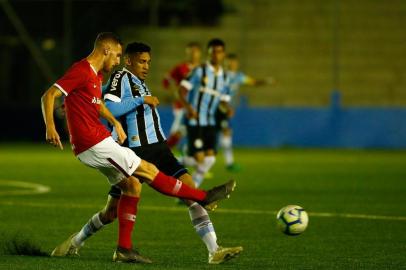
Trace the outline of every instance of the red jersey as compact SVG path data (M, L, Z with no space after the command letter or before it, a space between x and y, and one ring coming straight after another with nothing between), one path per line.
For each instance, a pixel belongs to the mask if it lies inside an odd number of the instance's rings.
M55 84L66 96L64 102L71 142L73 151L77 155L85 151L111 135L104 125L100 121L99 116L99 112L101 100L101 86L103 77L101 73L96 74L96 72L85 58L84 59L73 64L67 72Z
M191 67L189 63L181 63L177 65L169 72L169 73L165 79L164 77L163 83L164 89L168 89L171 82L173 80L177 88L178 87L179 87L181 81L187 77L191 70ZM172 105L176 108L183 108L182 104L179 100L175 100Z

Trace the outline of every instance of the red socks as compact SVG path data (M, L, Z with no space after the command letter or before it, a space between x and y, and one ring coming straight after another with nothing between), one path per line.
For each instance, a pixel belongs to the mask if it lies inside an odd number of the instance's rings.
M131 238L137 212L137 205L140 197L132 197L125 195L121 195L120 199L118 204L117 213L119 224L119 231L118 246L124 248L128 249L132 248L132 238Z
M166 195L180 198L187 199L194 201L202 201L206 196L206 192L202 190L192 188L180 181L172 177L166 175L161 172L159 172L151 184L148 184L156 190Z

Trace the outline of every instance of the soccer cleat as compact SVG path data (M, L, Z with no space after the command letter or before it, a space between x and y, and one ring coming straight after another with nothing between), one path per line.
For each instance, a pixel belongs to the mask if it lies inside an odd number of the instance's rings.
M207 191L207 193L206 198L198 203L203 206L206 210L213 211L217 206L218 201L229 198L231 193L235 188L236 184L235 180L231 180L226 183L222 185L213 188Z
M235 247L230 247L228 248L219 246L215 252L209 254L208 264L220 264L236 257L243 251L243 247L239 246Z
M127 249L119 247L118 246L113 255L113 260L114 262L133 263L140 263L149 264L153 262L148 258L141 255L140 254L137 250L131 249Z
M72 240L78 233L74 233L67 239L59 245L52 251L51 256L54 257L74 256L79 256L79 254L78 252L81 247L82 246L77 247L73 245Z

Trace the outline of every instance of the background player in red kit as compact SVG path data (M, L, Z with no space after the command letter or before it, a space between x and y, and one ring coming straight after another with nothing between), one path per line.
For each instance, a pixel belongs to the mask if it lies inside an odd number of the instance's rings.
M184 114L184 110L183 105L179 99L178 93L179 85L182 80L187 78L191 71L201 63L201 47L199 43L195 42L191 42L187 44L185 52L187 60L184 62L178 64L169 71L166 75L162 82L164 88L173 92L173 96L175 99L173 102L173 112L174 118L167 141L168 146L172 148L177 145L180 140L186 133L186 129L182 123L183 118ZM182 94L186 95L187 91Z
M46 126L46 140L50 143L63 149L61 141L55 127L53 113L55 98L65 95L65 107L71 143L74 153L81 162L90 167L97 169L107 177L110 184L118 186L122 192L117 208L119 224L118 245L113 256L113 261L124 262L138 262L151 263L149 259L142 256L136 251L132 249L132 243L131 236L135 221L141 188L140 180L146 183L163 194L196 201L201 205L209 208L219 200L227 198L235 186L235 181L230 181L226 184L205 192L205 191L191 188L180 181L162 173L152 164L140 159L134 152L127 148L122 147L113 140L110 133L100 121L99 117L105 118L116 130L120 144L126 139L126 135L121 125L113 116L101 101L101 93L102 72L110 72L114 66L119 65L122 52L122 44L119 38L113 33L102 33L97 36L92 53L87 57L76 63L52 86L44 94L41 100L44 119Z

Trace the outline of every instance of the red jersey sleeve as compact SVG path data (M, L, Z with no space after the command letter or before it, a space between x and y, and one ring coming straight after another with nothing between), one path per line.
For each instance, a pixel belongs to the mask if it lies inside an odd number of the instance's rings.
M66 96L75 89L82 87L86 82L87 78L87 73L80 64L75 64L59 79L58 79L54 85L60 89Z

